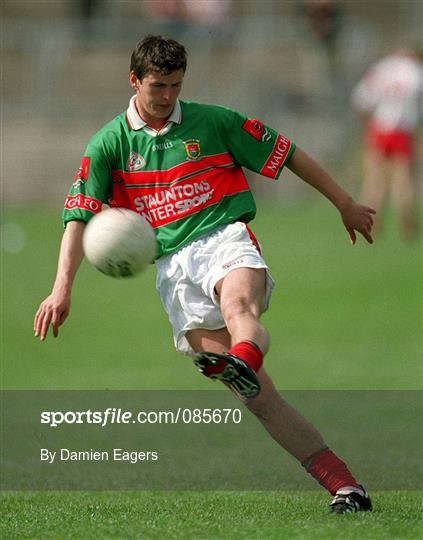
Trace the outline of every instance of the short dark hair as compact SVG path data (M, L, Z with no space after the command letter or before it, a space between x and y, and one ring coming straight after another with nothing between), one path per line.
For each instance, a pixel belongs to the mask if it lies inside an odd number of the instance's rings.
M185 72L187 63L186 51L183 45L172 39L166 36L154 35L148 35L141 41L136 46L131 56L130 70L132 70L140 81L146 75L151 72L159 72L163 74L168 74L175 71L182 70Z

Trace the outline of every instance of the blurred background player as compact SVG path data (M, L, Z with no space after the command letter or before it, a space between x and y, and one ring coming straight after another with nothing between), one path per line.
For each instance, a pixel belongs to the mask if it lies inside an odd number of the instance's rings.
M345 464L326 445L320 433L280 396L261 364L269 346L269 335L259 319L269 304L273 283L257 242L246 224L254 218L256 207L241 166L276 180L285 165L295 174L320 192L338 209L343 223L353 244L358 231L370 244L374 210L356 202L309 156L285 137L259 121L222 107L178 100L186 68L186 50L180 43L169 38L150 35L137 44L131 57L130 85L135 92L126 111L119 115L91 138L65 205L64 220L66 226L60 251L57 274L51 294L41 303L34 320L34 335L44 341L51 324L55 337L69 314L73 281L83 257L82 240L85 224L106 203L148 213L160 247L156 263L158 291L173 328L175 346L178 351L195 356L197 365L205 376L219 379L238 394L275 440L298 460L316 480L334 496L331 506L332 512L341 513L371 510L371 502L363 487L358 484ZM197 187L204 196L190 199Z
M361 198L377 210L376 229L380 228L381 213L387 192L391 191L394 205L399 217L402 234L405 239L415 238L419 231L417 212L417 183L415 178L417 134L422 112L423 82L422 49L404 49L398 50L373 64L353 91L353 106L366 123L364 158L364 179Z

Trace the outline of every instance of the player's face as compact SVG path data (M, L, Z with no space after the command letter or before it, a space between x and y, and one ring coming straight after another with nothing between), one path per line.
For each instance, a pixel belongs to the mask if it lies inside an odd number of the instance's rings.
M166 118L171 114L179 94L181 90L184 74L183 70L179 70L166 75L155 72L148 74L140 81L132 71L130 77L130 81L137 93L137 105L141 108L141 112L157 119Z

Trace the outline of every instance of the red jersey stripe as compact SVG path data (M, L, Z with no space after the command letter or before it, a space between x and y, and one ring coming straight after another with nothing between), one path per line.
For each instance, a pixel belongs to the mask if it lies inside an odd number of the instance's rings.
M207 179L208 186L201 192L195 192L192 184L187 180L174 188L158 190L153 187L145 188L137 187L128 191L123 185L113 184L113 198L110 202L111 206L115 206L129 208L143 215L154 228L160 227L197 213L208 207L219 203L224 197L247 191L249 191L249 186L244 174L240 168L235 168L228 171L214 172L213 176Z
M128 185L133 184L161 184L168 185L179 180L181 177L206 170L216 167L222 167L234 165L233 157L228 153L223 153L210 156L205 156L196 161L187 161L165 170L144 171L128 172L120 170L116 170L112 172L112 177L114 181L124 180Z

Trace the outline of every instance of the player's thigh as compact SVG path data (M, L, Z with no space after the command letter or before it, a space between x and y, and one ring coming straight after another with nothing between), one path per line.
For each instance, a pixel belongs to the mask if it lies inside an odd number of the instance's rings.
M211 330L200 328L194 329L188 331L185 336L193 350L197 353L207 351L222 354L228 351L231 345L231 340L229 332L226 328L215 330Z
M215 288L220 301L221 310L224 317L235 310L249 310L258 318L265 309L266 303L266 268L239 268L233 270L217 283Z

